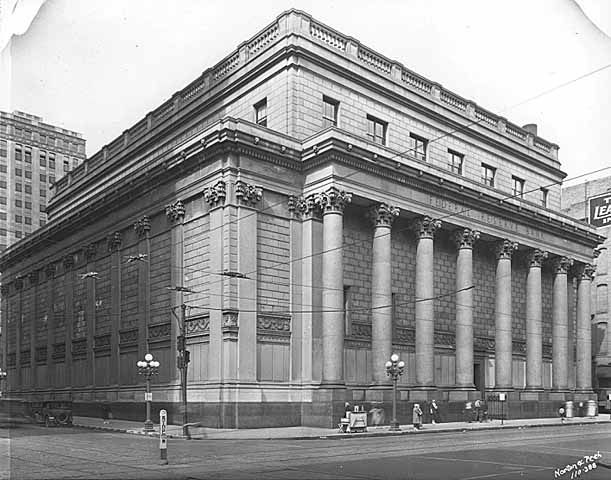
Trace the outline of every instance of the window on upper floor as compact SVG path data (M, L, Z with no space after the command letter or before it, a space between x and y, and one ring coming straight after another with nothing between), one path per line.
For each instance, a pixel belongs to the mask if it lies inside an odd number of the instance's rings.
M410 137L413 142L413 148L412 153L417 159L422 161L426 161L428 142L428 140L413 133L410 133Z
M463 167L464 155L449 149L448 148L449 162L449 168L451 172L457 175L463 175Z
M7 173L7 165L1 164L0 165L0 173Z
M5 212L0 212L0 220L7 220L7 213Z
M15 207L20 208L22 207L22 203L23 204L21 199L15 199Z
M367 136L372 142L377 143L382 145L386 145L387 123L381 120L367 114Z
M40 197L45 198L46 198L47 194L46 190L42 185L40 188Z
M598 284L596 290L596 313L600 314L608 312L608 291L607 284Z
M15 222L18 223L22 223L23 221L22 215L18 215L16 214L14 218L15 218Z
M7 197L5 196L0 196L0 204L3 205L7 205Z
M7 188L7 181L5 180L0 180L0 188L5 189Z
M31 217L25 216L24 219L24 221L26 225L30 225L32 224L32 220Z
M64 160L63 163L63 170L64 172L68 172L70 169L70 165L68 160Z
M30 201L25 201L24 204L24 208L27 209L31 210L32 208L32 202Z
M53 175L49 175L48 180L50 184L56 183L55 182L55 176Z
M264 127L267 127L267 100L266 98L254 105L255 117L255 123Z
M512 176L512 196L522 198L524 193L524 189L525 181L522 179L518 177L514 176Z
M44 151L40 151L39 156L39 165L42 167L46 167L47 165L46 152Z
M17 176L21 177L23 173L22 168L18 167L15 167L15 176Z
M47 176L46 178L46 174L41 174L43 173L39 174L40 176L40 182L46 182Z
M339 102L330 98L326 96L323 96L323 128L325 128L333 126L337 126Z
M15 186L15 191L18 192L22 192L23 190L23 185L20 183L16 183Z
M21 231L15 231L14 234L15 234L15 238L19 238L18 239L22 238L22 234L23 235Z
M496 168L490 166L486 164L482 163L481 165L482 171L482 177L481 179L484 184L491 187L495 187L495 182Z
M32 171L30 170L25 170L24 173L26 179L32 179Z
M6 140L0 140L0 157L7 157L7 155L8 145Z
M15 160L18 161L22 161L23 157L22 148L22 146L18 144L16 144L15 147Z
M27 163L32 163L32 152L30 147L25 147L24 152L24 161Z
M41 227L46 225L46 221L44 219L40 219L39 222L39 226Z
M545 188L541 188L540 191L541 195L540 200L541 198L541 206L545 208L549 207L548 206L548 198L549 190Z
M49 153L48 160L49 160L48 165L50 169L55 169L55 154L53 153Z
M26 194L31 194L32 192L32 185L28 183L27 182L24 186L24 190Z

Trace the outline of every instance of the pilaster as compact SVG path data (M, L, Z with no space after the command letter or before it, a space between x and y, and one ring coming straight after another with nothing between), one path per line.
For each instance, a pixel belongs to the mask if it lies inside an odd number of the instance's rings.
M16 349L15 353L16 357L16 380L13 389L17 388L19 390L23 390L22 356L21 352L24 345L22 345L23 323L23 294L24 282L23 278L15 278L14 283L18 298L17 303L17 308L16 343Z
M64 312L65 324L65 385L68 387L74 387L75 376L73 373L73 363L72 344L74 324L74 293L75 285L74 256L70 254L64 257L62 262L64 270L64 296L65 308Z
M118 385L120 382L120 367L119 360L120 356L119 349L119 333L121 322L121 267L122 267L120 255L122 240L120 232L114 232L107 237L107 249L111 254L110 259L111 293L111 353L110 364L111 368L109 378L110 385Z
M138 262L138 310L139 314L138 329L138 359L142 359L145 354L149 352L148 335L148 329L150 322L150 306L151 302L150 293L151 289L150 282L150 240L151 222L148 216L144 215L135 222L133 226L138 240L138 244L137 256L127 260L133 262Z
M86 337L88 345L86 356L86 362L87 376L88 380L87 384L94 386L96 385L96 374L94 354L94 341L96 321L96 309L95 305L96 299L96 280L94 276L80 281L86 282L85 313L85 317L87 322L86 331ZM92 243L82 247L86 262L86 272L96 272L95 262L97 251L96 244Z
M55 363L53 359L53 355L55 338L55 329L56 325L54 308L53 308L55 301L54 295L55 289L55 278L56 266L53 262L46 265L44 269L45 275L45 280L47 284L47 292L48 290L46 310L48 318L47 323L47 369L48 385L56 385L56 372Z

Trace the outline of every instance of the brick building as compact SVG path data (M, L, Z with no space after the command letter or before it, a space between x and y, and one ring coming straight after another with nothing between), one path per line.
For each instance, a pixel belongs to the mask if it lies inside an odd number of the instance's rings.
M594 262L596 269L592 285L591 296L592 340L593 344L592 351L594 366L593 379L595 387L599 394L599 400L605 400L607 394L611 394L611 340L608 333L609 321L609 306L611 302L611 291L609 287L611 280L610 264L611 234L611 175L568 187L562 189L562 209L566 214L590 224L596 228L599 234L606 237L605 241L595 250L595 258Z
M538 137L534 124L522 128L394 62L297 10L287 11L60 181L48 210L51 223L4 253L0 265L9 280L3 287L2 306L7 322L6 362L12 396L70 396L81 412L93 411L98 401L109 401L118 416L142 418L143 382L137 376L136 362L149 350L162 365L153 390L154 405L176 415L180 392L176 362L181 305L186 304L190 418L208 425L240 428L271 425L334 425L347 401L390 408L391 390L383 365L394 351L407 363L400 381L399 421L406 422L413 402L437 398L449 419L459 416L463 403L492 391L507 392L513 416L551 415L560 400L591 397L589 334L589 297L593 248L603 239L590 227L559 213L561 172L556 145ZM569 321L577 323L580 334L575 340L567 335ZM569 288L569 277L578 276L577 292Z

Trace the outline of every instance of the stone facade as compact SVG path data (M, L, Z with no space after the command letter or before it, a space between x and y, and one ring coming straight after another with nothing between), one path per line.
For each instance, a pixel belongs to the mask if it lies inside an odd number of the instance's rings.
M94 412L98 401L110 401L117 416L140 419L143 386L134 364L149 351L162 364L153 386L154 407L167 409L176 421L181 395L176 359L182 305L186 313L185 340L192 357L188 372L190 418L210 426L247 428L274 425L335 425L346 401L389 408L392 389L383 369L386 359L396 351L407 364L400 382L399 421L407 422L411 402L438 398L449 419L459 418L462 402L499 391L508 392L511 415L554 415L556 401L590 395L584 339L589 266L593 249L602 239L593 229L558 212L562 177L556 145L491 113L301 13L292 9L96 154L69 181L60 181L49 209L51 223L6 252L0 262L6 280L1 304L6 322L6 360L10 394L19 397L71 397L81 413ZM526 181L524 198L514 198L510 190L512 173ZM424 156L415 155L412 133L427 142ZM482 163L496 170L494 183L482 182ZM572 322L579 326L573 339L559 335ZM540 186L556 182L542 207ZM579 272L579 287L572 291L570 279ZM576 364L574 386L568 371ZM557 267L571 261L576 270ZM42 313L48 315L45 335Z

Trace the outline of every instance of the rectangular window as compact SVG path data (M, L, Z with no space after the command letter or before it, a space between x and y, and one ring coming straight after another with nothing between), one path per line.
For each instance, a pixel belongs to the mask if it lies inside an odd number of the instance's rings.
M18 167L15 167L15 175L21 177L22 175L22 168Z
M75 157L72 162L72 168L75 169L78 167L78 161Z
M512 194L514 197L518 197L522 198L524 193L524 187L525 181L515 176L512 176Z
M63 171L65 172L69 172L70 168L69 162L68 160L64 160L63 163Z
M547 208L548 206L548 193L549 193L548 189L544 188L541 188L541 205L543 208Z
M0 165L0 173L7 173L7 165Z
M255 123L264 127L267 127L267 100L263 98L263 100L254 105L255 115Z
M22 216L16 214L15 217L15 222L18 223L22 223L23 221Z
M3 205L7 205L7 197L3 196L0 196L0 204Z
M47 176L46 178L46 174L42 174L41 172L40 177L40 182L46 182Z
M6 236L7 234L7 230L4 228L0 228L0 236Z
M24 159L26 163L32 163L32 152L30 147L25 147L24 154L25 158Z
M426 153L428 144L428 140L415 134L411 133L410 136L413 141L413 154L417 159L422 161L426 161Z
M32 171L30 170L25 170L24 175L25 173L25 178L28 179L32 179Z
M384 145L386 144L387 123L374 117L367 115L367 136L372 142Z
M43 144L46 144L47 142L47 137L46 135L41 133L40 135L39 133L39 142Z
M39 207L39 211L43 213L46 213L46 205L45 207L44 203L40 203Z
M7 184L6 180L0 180L0 188L5 189L7 188Z
M22 207L22 200L20 199L15 199L15 207L20 208Z
M50 184L56 183L55 182L55 176L53 175L49 175L48 179Z
M40 197L41 197L45 198L47 195L46 189L44 189L41 185L40 193Z
M7 213L5 212L0 212L0 220L7 220Z
M338 110L339 102L323 95L323 128L325 128L333 126L337 126Z
M24 204L24 208L27 209L31 210L32 208L32 202L30 201L25 201Z
M449 167L451 172L457 175L463 175L463 166L464 156L461 154L452 150L448 149L449 159Z
M482 169L482 183L483 183L488 186L493 187L495 186L495 176L496 170L495 168L488 165L482 163L481 165Z
M55 146L55 138L50 136L48 137L47 138L47 144L51 146Z
M44 219L40 219L39 222L40 227L45 226L46 222Z
M31 194L32 192L32 185L26 183L24 186L24 190L26 194Z
M44 151L40 151L39 156L39 165L42 167L46 167L47 165L46 156L46 152Z
M23 157L22 150L22 146L17 144L16 146L15 144L15 160L18 161L22 161Z
M29 130L25 130L25 134L24 132L25 138L26 138L31 140L32 138L32 132Z
M22 232L20 231L16 231L14 232L15 234L15 238L19 238L18 239L22 238Z
M21 128L15 127L15 136L20 137L24 136L23 135L23 130Z
M53 153L49 153L49 163L48 165L50 169L55 169L55 154Z
M21 192L23 191L23 187L21 183L16 183L15 186L15 191L17 192Z
M6 140L0 140L0 157L7 157L8 145Z
M26 225L30 225L32 224L32 220L31 217L24 216L24 221Z

